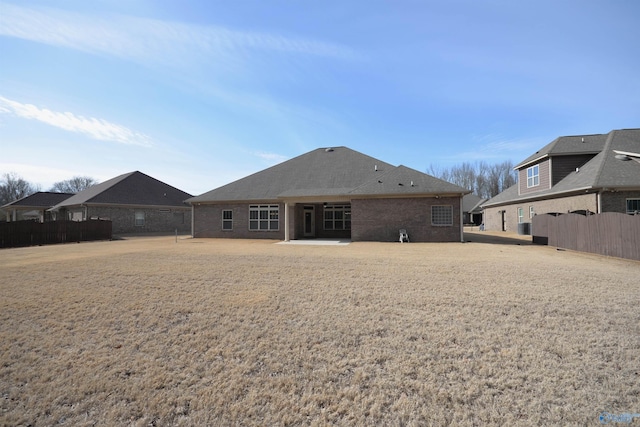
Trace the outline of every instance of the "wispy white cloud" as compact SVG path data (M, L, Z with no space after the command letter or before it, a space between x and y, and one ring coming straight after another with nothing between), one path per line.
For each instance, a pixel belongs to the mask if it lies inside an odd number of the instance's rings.
M267 51L291 53L348 59L358 56L353 50L343 46L310 39L290 37L266 33L232 30L224 27L195 25L116 15L105 17L86 15L53 9L41 8L30 8L7 4L3 4L3 18L0 22L0 35L9 36L51 45L75 49L92 53L106 54L138 60L149 60L160 61L175 60L176 56L187 55L228 54L236 59L251 51Z
M311 38L298 37L270 32L244 31L216 25L199 25L119 15L100 15L72 12L60 9L3 3L0 24L0 36L12 37L61 48L71 49L93 55L113 57L143 65L153 74L186 92L196 93L259 118L271 117L273 122L286 128L303 123L322 123L328 126L340 126L341 121L331 112L314 107L306 107L280 95L279 87L290 88L291 84L304 84L309 74L316 72L314 59L337 61L361 60L363 55L350 47ZM275 87L268 84L275 81Z
M260 152L252 152L251 154L261 159L267 163L273 165L280 163L289 159L289 157L274 153Z
M511 160L516 162L525 158L537 149L546 143L538 138L510 138L498 133L490 133L482 135L475 135L471 138L474 143L474 149L467 151L457 153L447 158L453 161L487 161L489 162L507 160Z
M57 112L44 108L40 108L31 104L25 104L0 96L0 114L11 114L25 119L34 120L59 128L72 132L83 134L97 140L114 142L122 144L135 145L148 147L152 145L150 138L142 133L136 132L124 126L109 122L103 119L83 117L70 112Z
M536 141L529 139L500 139L487 143L484 147L484 149L489 151L512 152L519 152L525 150L529 150L537 146Z

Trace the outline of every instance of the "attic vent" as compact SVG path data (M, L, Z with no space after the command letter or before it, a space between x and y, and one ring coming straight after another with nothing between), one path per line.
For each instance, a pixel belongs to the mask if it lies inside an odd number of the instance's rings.
M580 142L584 143L585 141L583 136L581 139L582 141Z
M330 148L326 148L325 151L326 152L333 152L334 150L333 148L329 147Z

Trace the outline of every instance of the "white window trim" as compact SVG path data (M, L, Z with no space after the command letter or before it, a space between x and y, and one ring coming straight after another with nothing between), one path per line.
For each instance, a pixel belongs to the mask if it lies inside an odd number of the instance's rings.
M518 221L519 224L524 222L524 210L522 207L518 207L517 209L517 213Z
M259 232L262 231L279 231L279 205L249 205L249 231ZM257 218L252 218L252 212L257 212ZM261 228L262 222L266 223L267 228ZM262 212L266 212L266 218L261 218ZM252 228L252 224L257 225L257 228ZM275 227L272 227L272 223L275 223ZM275 218L271 216L275 214Z
M530 167L528 167L526 172L527 176L527 188L531 188L534 187L539 186L539 165L535 165ZM529 176L529 171L531 171L531 176ZM534 171L538 173L535 173L534 175Z
M529 218L532 219L535 215L535 213L534 206L529 206Z
M630 210L629 207L629 202L632 201L638 201L639 205L640 203L640 198L627 198L625 204L625 209L627 214L633 214L636 212L640 211L640 210Z
M233 229L233 210L229 209L225 209L223 210L222 211L222 231L232 231ZM227 213L228 211L231 215L232 216L229 218L225 218L225 213ZM230 228L225 228L225 223L229 223L230 224Z

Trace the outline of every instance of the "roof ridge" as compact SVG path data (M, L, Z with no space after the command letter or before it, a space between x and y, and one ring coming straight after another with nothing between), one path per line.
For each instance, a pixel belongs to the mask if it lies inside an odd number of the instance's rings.
M596 187L599 182L603 172L604 167L606 160L606 154L610 147L614 137L616 130L612 130L606 140L603 149L600 154L602 154L603 158L598 167L598 170L595 177L593 184Z

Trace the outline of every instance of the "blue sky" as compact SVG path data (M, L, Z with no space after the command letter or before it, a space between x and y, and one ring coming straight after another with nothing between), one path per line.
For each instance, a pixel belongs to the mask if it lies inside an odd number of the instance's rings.
M320 147L346 146L387 162L425 171L432 165L446 167L466 161L520 161L558 136L597 133L640 126L640 2L634 0L436 1L224 1L108 0L0 1L0 173L15 172L46 190L52 183L82 174L102 181L135 169L195 195Z

